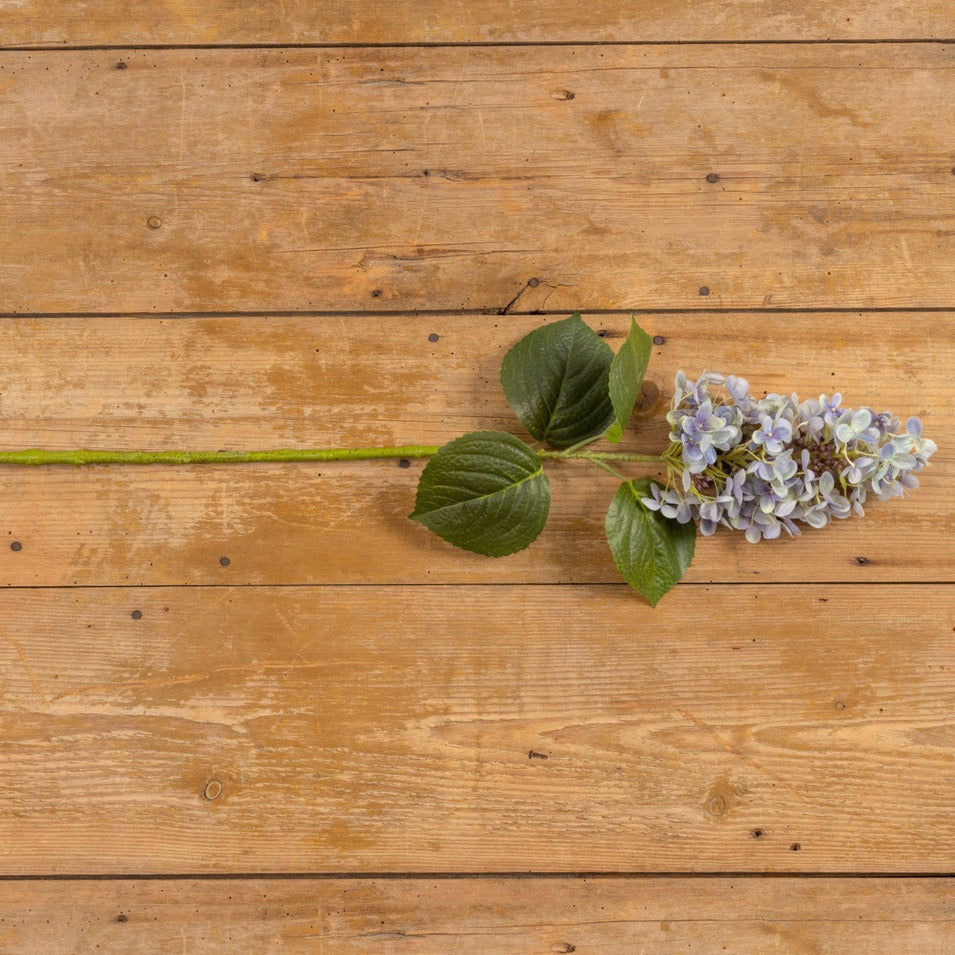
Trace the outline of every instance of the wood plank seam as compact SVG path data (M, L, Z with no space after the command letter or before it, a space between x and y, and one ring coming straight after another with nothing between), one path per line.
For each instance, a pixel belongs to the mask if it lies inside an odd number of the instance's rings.
M0 883L59 882L67 883L96 881L113 882L170 882L190 880L213 882L229 880L276 882L298 880L322 881L343 880L359 881L372 880L391 881L408 880L429 881L478 881L495 879L519 882L523 880L572 881L582 879L616 881L638 878L664 881L677 878L703 881L726 878L754 880L790 879L797 880L820 880L840 878L944 881L955 878L955 872L918 872L885 870L865 871L781 871L759 872L748 870L705 871L682 870L652 871L613 871L601 870L573 872L556 872L544 870L509 870L480 872L422 871L309 871L265 872L237 870L233 872L109 873L74 873L0 874Z
M955 38L945 37L907 38L860 38L830 39L695 39L599 41L574 39L554 41L440 41L360 43L356 42L326 43L319 42L231 43L216 44L184 43L156 44L46 44L28 45L22 44L0 45L0 54L7 52L68 52L197 50L292 50L329 49L333 50L499 48L607 47L780 46L925 45L942 45L955 43Z
M483 317L508 314L547 317L566 317L573 309L548 310L536 309L525 311L514 309L504 312L508 304L499 308L459 308L409 309L365 308L338 310L287 310L272 309L258 310L158 311L112 311L0 312L0 320L21 318L62 319L135 318L139 319L212 318L327 318L372 316L413 318L430 316ZM808 307L737 307L715 308L676 307L658 308L616 308L580 309L585 312L609 315L694 315L709 316L750 314L773 316L789 314L848 314L873 313L877 314L936 313L941 314L955 311L955 299L951 305L924 306Z

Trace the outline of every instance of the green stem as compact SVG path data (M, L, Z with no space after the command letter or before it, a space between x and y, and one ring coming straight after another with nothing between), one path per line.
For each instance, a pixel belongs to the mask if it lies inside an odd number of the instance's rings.
M179 450L157 451L95 450L57 450L29 449L14 451L0 451L0 465L40 466L45 465L64 465L81 466L97 464L146 465L161 464L179 465L196 464L217 464L263 462L323 462L399 458L429 458L437 453L439 446L410 445L393 447L308 449L276 449L245 451L185 451ZM541 458L573 459L586 460L598 465L606 461L662 463L663 456L620 452L594 452L569 449L564 451L537 451Z
M601 460L591 459L591 463L605 471L621 481L628 481L629 479L614 468L602 461Z
M664 462L665 458L661 455L656 455L620 452L575 452L568 451L547 451L539 452L541 457L546 458L578 459L587 460L595 463L601 461L643 462L658 464Z
M0 451L0 464L33 466L50 465L132 464L137 465L168 464L172 465L265 462L318 462L394 458L424 458L433 456L440 449L436 446L413 445L396 447L325 449L278 449L251 451L175 451L70 450L60 451L34 449L15 451Z
M538 451L541 458L553 458L567 460L585 460L621 480L628 481L629 479L607 463L608 461L621 462L644 462L659 465L665 461L665 457L661 455L655 455L620 452L603 452L581 451L576 450L582 445L576 445L562 451Z
M565 449L563 449L562 454L568 456L582 448L597 441L602 435L596 435L585 439Z

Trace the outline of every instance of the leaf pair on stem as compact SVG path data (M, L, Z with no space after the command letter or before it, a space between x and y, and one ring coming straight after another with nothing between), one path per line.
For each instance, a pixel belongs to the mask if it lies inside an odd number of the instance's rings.
M536 539L546 523L550 504L550 485L543 468L546 460L583 459L623 479L606 515L605 531L614 561L626 581L654 604L682 577L693 556L696 525L680 524L646 508L641 499L650 495L649 479L627 480L610 466L609 461L661 461L654 456L582 450L601 437L612 443L619 442L631 417L651 354L652 340L633 319L628 337L617 353L576 314L567 319L535 329L510 349L502 363L501 382L509 403L528 432L552 450L536 449L511 434L493 431L471 432L446 444L430 459L419 480L415 510L410 516L453 545L495 558L519 551Z

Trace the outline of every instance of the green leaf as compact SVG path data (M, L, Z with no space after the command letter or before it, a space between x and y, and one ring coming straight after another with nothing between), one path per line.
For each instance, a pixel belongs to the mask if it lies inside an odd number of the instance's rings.
M615 563L628 584L646 597L653 606L679 581L692 561L695 544L696 527L694 523L681 524L645 507L641 499L650 496L651 481L645 478L622 483L608 509L605 525L606 534Z
M422 523L444 540L464 549L489 556L503 556L523 549L536 539L546 523L550 501L550 489L539 454L511 434L491 431L479 431L467 434L446 444L429 461L419 479L415 510L409 517Z
M509 403L530 434L558 449L565 449L604 432L611 424L614 416L609 394L609 378L613 351L575 312L570 318L535 329L509 350L502 363L501 382Z
M629 335L614 357L610 368L609 391L616 419L607 432L606 439L612 443L619 442L632 413L642 384L652 351L652 338L632 319Z

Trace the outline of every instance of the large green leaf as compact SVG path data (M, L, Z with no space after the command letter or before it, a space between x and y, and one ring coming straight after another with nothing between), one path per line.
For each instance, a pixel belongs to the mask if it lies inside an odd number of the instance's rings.
M605 526L606 534L615 563L623 576L632 587L642 593L654 607L661 597L679 581L691 563L694 553L696 528L694 523L681 524L645 507L641 499L650 496L651 481L647 479L624 482L619 488L608 510Z
M629 335L614 357L610 368L609 391L616 420L609 429L606 435L607 440L613 443L619 442L632 413L642 384L652 351L652 338L632 319Z
M539 535L547 520L550 501L550 489L539 455L516 437L502 432L480 431L466 434L445 445L430 459L419 479L415 511L409 517L422 523L443 539L461 548L489 556L502 556L524 549Z
M578 312L570 318L535 329L509 350L502 363L501 380L508 401L530 434L558 449L564 449L605 432L615 418L609 394L609 378L613 352L600 336L584 323Z

